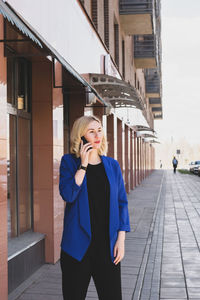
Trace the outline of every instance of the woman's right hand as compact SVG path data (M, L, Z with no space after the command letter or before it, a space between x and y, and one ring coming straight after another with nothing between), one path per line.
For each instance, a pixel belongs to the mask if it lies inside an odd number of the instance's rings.
M83 141L81 139L80 155L81 161L81 165L85 167L89 166L88 165L89 159L89 155L92 150L92 145L91 143L86 143L88 144L83 145ZM89 149L90 147L91 149Z

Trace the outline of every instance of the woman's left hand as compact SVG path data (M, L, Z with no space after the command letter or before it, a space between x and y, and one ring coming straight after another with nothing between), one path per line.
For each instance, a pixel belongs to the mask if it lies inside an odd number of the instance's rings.
M114 250L114 255L115 259L114 262L116 266L123 258L125 253L125 239L122 237L120 236L119 235L115 245Z

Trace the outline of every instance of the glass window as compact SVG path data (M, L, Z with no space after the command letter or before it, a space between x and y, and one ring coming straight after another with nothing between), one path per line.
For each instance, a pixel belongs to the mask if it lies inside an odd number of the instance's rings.
M15 237L17 236L17 200L16 179L16 116L14 116L10 114L8 114L7 123L7 130L9 138L8 137L7 156L7 175L8 179L7 181L8 187L8 191L7 195L8 199L8 238Z
M30 112L30 75L30 66L29 62L22 58L8 58L7 61L7 102L17 109L18 109L22 111Z
M119 26L118 24L114 24L114 47L115 53L114 51L115 55L115 61L118 67L119 67Z
M91 3L91 12L92 20L97 30L98 30L98 1L96 0L92 0Z
M104 40L107 47L109 50L109 2L108 0L104 0Z
M19 223L19 232L20 234L27 231L31 229L31 189L30 166L30 120L22 118L18 118L18 145L17 149L18 155L18 175L17 173L18 179L18 206L19 213L18 211Z
M29 111L28 102L29 104L28 97L28 89L29 91L28 80L29 75L28 72L28 62L23 59L18 59L16 63L17 63L16 72L18 73L16 74L17 80L17 95L18 109L22 110Z
M31 165L31 116L28 105L30 102L29 90L30 92L30 80L31 82L29 67L29 62L24 59L8 59L7 77L8 81L7 83L8 95L8 115L7 119L8 135L9 135L7 147L8 151L7 160L8 192L8 238L16 237L32 228L32 198Z
M7 61L7 102L12 104L14 105L15 98L13 97L14 93L14 62L12 58L8 58Z

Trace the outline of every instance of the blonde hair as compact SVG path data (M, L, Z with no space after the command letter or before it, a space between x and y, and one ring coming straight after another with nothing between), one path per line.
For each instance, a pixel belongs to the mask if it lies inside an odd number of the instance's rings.
M76 155L76 157L80 157L80 151L81 137L85 135L86 131L88 126L91 122L96 121L102 126L102 124L100 120L95 116L82 116L75 121L73 125L70 137L70 151L71 153ZM98 154L101 155L105 155L107 152L107 140L103 131L103 136L100 148L98 150Z

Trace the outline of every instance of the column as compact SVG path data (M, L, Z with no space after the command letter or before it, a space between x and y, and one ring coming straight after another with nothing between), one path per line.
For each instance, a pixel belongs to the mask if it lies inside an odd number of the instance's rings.
M125 185L127 193L131 192L130 191L130 130L128 126L126 124L125 126Z
M132 129L130 129L130 189L133 190L134 188L134 133Z
M122 121L119 119L117 119L117 159L120 165L121 169L122 171L123 169L122 154Z
M7 65L7 61L4 55L4 44L0 42L0 160L1 164L0 171L0 268L1 272L0 279L0 287L1 299L8 300L8 277L7 258L8 260L7 239L7 129L6 131L7 125ZM4 20L2 15L0 15L0 39L4 39L3 29L4 27Z
M64 203L59 194L58 189L59 171L60 159L63 153L63 108L62 89L53 89L52 78L52 66L50 60L34 60L32 67L32 105L33 159L33 198L34 220L34 231L46 234L45 243L45 260L50 263L54 263L59 259L60 245L60 240L62 232L63 217L64 207ZM56 78L61 78L61 66L56 65L55 69L56 73Z
M108 148L108 156L115 158L114 157L114 115L112 114L107 116L107 132Z

